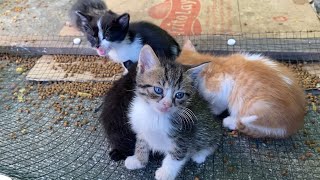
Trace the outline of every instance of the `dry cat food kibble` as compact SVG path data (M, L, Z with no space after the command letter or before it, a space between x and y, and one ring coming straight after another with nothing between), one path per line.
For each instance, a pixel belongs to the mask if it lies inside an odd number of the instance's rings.
M63 95L66 99L67 97L72 98L78 97L85 98L91 98L95 97L102 96L106 93L111 86L113 82L56 82L45 86L40 84L38 84L38 89L39 99L44 99L51 96L55 94L58 95ZM86 96L81 96L82 92L86 94ZM70 95L68 96L64 96L65 95Z
M66 73L64 77L66 78L68 77L72 77L76 74L82 74L86 72L89 72L94 75L95 78L100 78L113 77L114 75L121 74L123 73L123 69L120 64L115 63L111 61L106 61L108 60L104 57L94 56L87 56L67 55L54 55L54 58L53 58L55 62L60 63L58 67L62 68ZM57 71L57 67L53 66L52 69Z
M286 64L286 66L287 66L296 74L299 81L299 84L305 89L317 89L318 84L320 83L320 79L319 76L311 74L307 71L303 69L303 64L299 63L300 64Z

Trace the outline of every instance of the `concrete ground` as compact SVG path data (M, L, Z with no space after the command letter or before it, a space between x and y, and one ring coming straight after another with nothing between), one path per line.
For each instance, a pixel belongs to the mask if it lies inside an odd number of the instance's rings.
M58 35L65 22L69 19L67 13L71 7L74 0L53 1L39 0L0 0L0 35L9 35L13 36L20 35Z

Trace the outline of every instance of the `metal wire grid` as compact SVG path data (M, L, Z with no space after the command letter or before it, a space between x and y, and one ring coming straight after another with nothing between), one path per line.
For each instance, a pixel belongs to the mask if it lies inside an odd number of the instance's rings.
M85 99L77 98L61 100L60 96L54 95L44 100L36 98L39 96L36 90L37 83L25 81L25 75L19 75L15 72L17 65L0 60L0 65L6 63L5 67L0 72L0 172L16 179L152 179L156 169L162 163L158 160L152 160L144 170L128 171L123 166L123 162L115 163L108 158L108 145L97 118L99 114L91 111L100 104L102 98ZM241 135L230 135L229 131L224 132L221 145L217 152L203 164L199 165L189 162L178 179L193 179L197 177L201 179L320 179L320 155L317 147L320 147L320 136L319 132L320 114L311 106L305 119L305 128L296 135L284 140L260 139L254 139ZM280 61L292 63L303 62L307 64L311 64L315 73L319 72L319 68L320 32L288 32L286 33L259 33L255 34L211 35L191 36L191 40L200 51L218 54L230 53L240 51L259 52L273 57ZM19 37L4 37L0 42L15 42L0 46L0 52L26 56L46 54L95 54L85 43L78 46L72 44L72 37L32 37L35 45L24 44L26 39ZM81 116L76 109L71 109L63 119L71 124L65 128L62 122L55 124L51 122L59 115L51 106L56 102L61 103L64 108L68 109L70 104L74 107L81 104L84 108ZM12 83L19 89L30 86L30 82L34 88L25 96L33 98L28 102L18 103L16 99L12 99ZM75 127L73 123L89 118L89 123L81 127ZM226 41L232 37L237 41L235 46L228 46ZM51 83L42 82L41 86L46 86ZM178 41L182 43L182 37L177 37ZM319 93L319 91L309 91L313 93Z

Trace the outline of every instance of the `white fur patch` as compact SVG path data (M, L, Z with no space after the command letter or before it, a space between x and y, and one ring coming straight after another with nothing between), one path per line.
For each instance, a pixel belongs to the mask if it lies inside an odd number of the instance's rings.
M195 162L199 164L203 163L206 159L206 157L212 154L214 150L214 148L212 147L210 148L203 149L199 151L192 155L191 159Z
M139 53L143 46L140 38L136 37L133 42L129 42L129 41L130 40L126 39L121 42L109 42L105 40L103 40L101 44L103 48L106 44L107 47L109 45L111 48L111 50L108 55L113 61L118 62L124 62L128 60L130 60L134 62L137 62L139 58Z
M169 118L171 115L157 112L154 108L143 99L139 97L135 97L132 102L129 113L130 122L133 130L138 134L136 135L146 140L152 150L161 152L166 153L169 151L174 149L174 144L171 140L168 135L172 127Z
M241 117L240 119L241 123L243 123L246 127L255 131L261 132L261 134L270 135L274 135L279 137L283 137L286 133L286 130L281 128L274 128L264 127L251 124L258 119L258 116L254 115L246 117Z
M97 23L98 29L98 36L101 41L103 38L103 32L101 24L101 21L102 17L100 17Z
M125 167L128 169L132 170L136 169L140 169L144 167L140 161L139 161L135 155L131 156L130 156L126 158L125 163Z
M248 125L253 122L257 120L258 118L258 116L254 115L253 116L241 117L240 120L244 125Z
M98 29L99 29L98 34L99 39L101 43L100 44L100 48L102 48L107 51L110 49L109 53L108 54L109 58L115 62L121 63L130 60L134 62L138 61L140 51L143 46L141 42L141 40L137 35L135 38L132 43L126 37L123 41L119 42L113 42L107 41L104 37L102 28L101 23L101 18L100 18L97 23Z
M223 119L223 126L231 130L235 130L237 126L237 121L236 117L233 117L229 116Z
M275 62L269 59L264 57L260 54L251 54L243 53L243 54L247 60L251 61L255 61L259 60L261 61L268 66L273 69L280 73L281 73L278 68L278 64ZM284 81L289 85L292 85L293 81L288 77L287 77L284 75L280 75L280 76L283 80Z
M252 61L261 60L265 58L260 54L257 54L243 53L243 55L246 59L247 60Z
M187 158L182 159L184 160L179 161L172 159L170 155L166 155L162 163L162 166L156 170L155 175L155 179L158 180L174 180L187 160Z
M221 113L228 108L228 105L229 97L234 85L234 81L230 76L226 75L225 76L220 78L221 79L220 90L217 92L213 92L206 89L205 84L202 78L201 78L199 83L198 84L199 87L198 87L201 94L211 105L211 109L214 114L216 114L216 115Z

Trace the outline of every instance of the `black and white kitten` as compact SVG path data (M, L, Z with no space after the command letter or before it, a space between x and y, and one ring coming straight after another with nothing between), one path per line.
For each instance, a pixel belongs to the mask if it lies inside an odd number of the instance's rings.
M180 48L177 42L164 30L158 26L151 23L142 21L130 23L130 15L126 13L119 15L107 9L103 1L95 0L89 0L84 2L84 0L79 0L77 4L82 4L80 5L76 5L72 8L73 16L76 15L75 20L78 28L87 35L88 40L100 56L109 56L110 59L116 62L123 63L129 60L134 63L138 61L139 53L143 45L148 44L153 48L157 56L169 58L176 57L180 54ZM82 8L82 6L86 6L86 8Z
M129 121L132 128L136 135L136 142L134 155L127 157L124 164L126 168L131 170L143 168L148 164L150 151L163 153L165 157L160 168L154 173L157 180L170 180L175 179L184 165L190 158L197 163L203 163L207 157L214 152L218 145L222 136L220 125L210 112L208 105L196 92L196 88L193 86L192 71L188 71L180 64L170 61L160 61L154 53L150 46L146 45L142 49L140 55L137 68L135 96L134 96L128 111Z
M112 16L116 13L107 10L107 5L101 0L78 0L72 7L69 13L69 15L71 19L72 24L77 27L80 31L84 33L93 48L98 48L99 46L98 31L97 22L101 16L105 15L106 14L110 14L110 16Z

